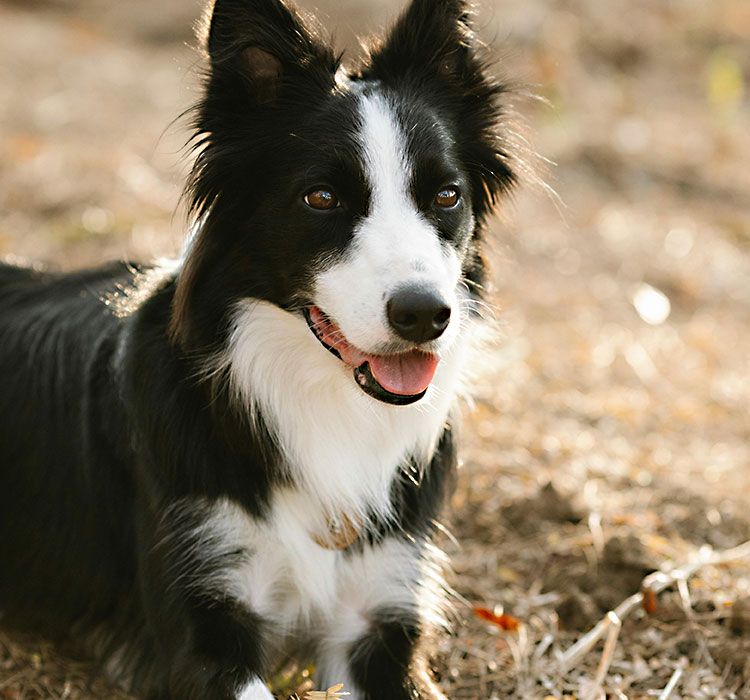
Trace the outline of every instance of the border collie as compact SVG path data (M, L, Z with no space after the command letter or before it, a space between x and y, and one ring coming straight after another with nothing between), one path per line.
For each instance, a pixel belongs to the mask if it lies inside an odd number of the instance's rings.
M118 682L144 698L260 700L273 697L265 681L273 664L302 652L314 659L318 687L343 683L354 700L410 700L442 697L429 676L425 641L445 623L441 556L432 543L436 519L453 481L452 409L466 363L469 331L483 276L482 230L494 203L517 179L507 135L501 133L503 86L489 77L478 55L465 0L413 0L387 37L355 68L345 69L329 45L283 0L216 0L205 16L207 71L203 94L194 112L194 167L186 190L195 224L181 257L174 265L121 265L67 274L0 264L0 602L6 623L81 640Z

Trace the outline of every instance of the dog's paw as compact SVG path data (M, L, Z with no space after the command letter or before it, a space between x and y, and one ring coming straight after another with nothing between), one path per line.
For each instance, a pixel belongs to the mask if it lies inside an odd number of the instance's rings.
M243 687L239 692L237 696L237 700L274 700L274 697L265 683L259 679L254 679Z

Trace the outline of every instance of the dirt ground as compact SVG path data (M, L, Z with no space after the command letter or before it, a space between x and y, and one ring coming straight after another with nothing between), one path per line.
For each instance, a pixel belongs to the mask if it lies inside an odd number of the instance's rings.
M571 698L750 699L750 557L703 567L627 614L610 654L599 643L567 665L563 654L585 631L640 588L642 577L656 569L671 569L750 540L750 90L750 4L744 0L484 0L476 23L503 73L543 99L518 98L535 149L551 162L544 171L551 190L527 186L505 210L495 229L495 307L503 340L486 351L478 376L474 407L465 410L462 469L445 546L452 558L457 602L456 635L443 641L434 668L449 699L456 700ZM0 253L71 268L115 257L144 258L173 253L181 240L185 217L175 210L185 166L179 151L187 133L175 118L196 98L198 57L192 49L191 25L200 12L199 1L0 0ZM46 642L0 634L0 698L119 698L81 662L68 660ZM397 12L396 2L318 1L328 28L356 52L355 32L367 34ZM280 678L279 693L307 687L303 678Z

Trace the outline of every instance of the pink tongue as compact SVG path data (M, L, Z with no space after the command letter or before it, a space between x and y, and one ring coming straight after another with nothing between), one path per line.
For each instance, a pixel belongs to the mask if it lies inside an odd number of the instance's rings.
M424 391L429 385L435 374L439 361L437 356L416 350L405 353L389 355L373 355L367 357L371 372L380 385L389 392L400 395L415 395Z
M324 343L336 350L343 361L350 366L356 368L368 362L372 374L378 383L386 390L394 394L411 396L422 393L430 384L435 374L439 361L438 356L415 350L400 354L382 355L369 355L349 343L337 325L322 313L318 307L312 306L309 310L311 320Z

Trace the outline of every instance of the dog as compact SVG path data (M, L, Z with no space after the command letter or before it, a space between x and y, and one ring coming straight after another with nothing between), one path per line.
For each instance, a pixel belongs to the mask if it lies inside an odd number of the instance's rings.
M201 99L192 113L194 165L186 189L193 225L179 260L151 265L121 264L66 274L5 263L0 268L0 600L3 622L78 641L118 683L143 698L264 700L273 697L266 681L273 665L303 653L314 659L317 687L343 683L353 700L423 700L443 698L429 672L428 642L446 622L442 556L433 543L437 519L455 478L454 407L469 360L470 338L484 279L483 232L495 204L518 180L509 138L503 131L505 86L489 76L470 26L470 11L464 0L412 0L384 40L374 44L358 66L347 69L313 25L282 0L217 0L207 9L203 36L208 65Z

